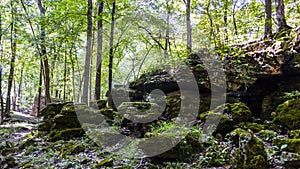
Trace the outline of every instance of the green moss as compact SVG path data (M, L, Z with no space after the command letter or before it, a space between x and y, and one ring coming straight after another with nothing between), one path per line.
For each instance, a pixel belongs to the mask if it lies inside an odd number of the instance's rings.
M67 104L71 104L71 102L67 102L63 103L51 103L47 105L47 106L42 109L38 115L38 117L43 117L44 119L45 120L46 120L53 117L57 114L60 113L61 109Z
M262 137L262 140L267 141L269 142L273 140L273 138L277 136L277 133L273 131L269 130L260 130L258 134L261 139Z
M77 144L73 142L70 142L68 143L64 146L62 147L60 152L61 152L60 156L63 157L67 155L70 155L77 154L84 151L84 149L85 149L83 144L81 143Z
M268 165L267 160L267 153L266 153L263 141L258 139L254 136L252 132L246 131L242 129L238 128L233 131L227 135L233 142L233 143L238 147L234 149L233 156L230 161L230 163L233 167L234 168L239 168L252 169L257 168L266 169Z
M97 164L92 168L96 169L106 167L112 167L113 165L113 160L110 158L107 158L103 159Z
M79 137L83 136L84 132L82 128L69 128L71 129L57 130L53 130L48 136L47 141L52 141L52 142L60 140L70 140L70 139Z
M299 138L300 140L300 130L292 130L288 132L288 137L292 139L294 139Z
M249 129L254 132L258 132L265 129L265 126L262 124L247 122L242 122L235 126L237 128L241 128L245 130L248 130Z
M285 102L277 107L275 116L274 117L274 123L288 127L288 128L293 130L300 129L300 98L298 99L289 100Z
M250 118L252 113L251 112L249 108L244 103L240 102L236 103L228 103L224 105L226 106L222 105L218 107L213 111L208 112L203 114L200 114L200 118L203 122L209 115L210 120L216 119L213 121L218 121L219 118L220 120L220 121L216 129L215 134L218 133L222 134L223 136L234 129L234 125L239 124L237 123L245 122Z
M278 138L273 140L273 145L277 146L279 148L284 151L293 152L300 154L300 139L290 139Z
M246 168L255 169L266 169L267 167L267 162L265 158L261 155L256 155L258 156L255 156L251 159L248 167Z

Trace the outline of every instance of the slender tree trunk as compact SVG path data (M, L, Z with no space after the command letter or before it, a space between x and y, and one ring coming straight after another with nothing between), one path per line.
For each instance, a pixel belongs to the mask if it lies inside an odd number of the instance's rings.
M275 0L276 10L276 14L277 28L277 32L281 31L282 30L288 28L292 28L288 26L286 22L285 14L285 10L284 1L282 0Z
M234 4L232 14L232 18L234 27L234 31L235 35L238 35L238 33L236 19L235 14L236 16L236 9L235 11L236 7L238 1L235 1Z
M66 52L67 48L65 45L65 49L64 62L64 76L63 91L63 100L65 103L66 99L66 89L67 75L67 50Z
M37 0L38 5L40 13L42 20L40 27L41 31L40 39L41 41L41 56L43 60L44 68L44 78L45 84L44 82L45 88L45 106L47 103L51 103L50 86L50 73L48 59L46 53L45 36L46 38L45 31L45 20L44 22L45 14L45 9L42 4L41 0Z
M224 19L223 17L224 21L225 33L225 42L228 43L228 20L227 22L228 16L228 0L225 0L224 9Z
M96 72L96 76L95 93L95 100L99 100L101 95L101 73L102 61L102 57L103 39L102 33L103 31L103 25L102 16L104 4L102 0L100 0L98 3L98 13L99 19L97 22L98 29L97 36L97 55Z
M8 80L8 86L6 102L6 107L5 114L8 115L10 114L11 106L11 91L13 83L14 75L15 62L16 54L16 36L15 25L14 10L13 3L11 0L11 12L12 16L11 31L11 39L10 37L11 45L11 53L10 70Z
M186 3L186 21L187 37L187 49L190 53L192 49L192 30L191 26L190 13L190 8L191 0L187 0Z
M17 96L19 97L20 101L22 101L22 96L21 98L22 90L23 77L24 69L24 64L22 64L20 76L20 79L18 88L18 92ZM22 102L19 103L22 105Z
M271 0L265 0L265 26L264 37L266 38L271 36L272 34L272 4Z
M85 66L84 73L84 77L83 84L84 82L83 89L82 98L82 102L88 104L88 99L89 99L88 95L89 91L89 84L90 66L91 59L92 45L92 35L93 37L92 30L92 0L88 0L88 4L87 19L88 24L87 25L87 38L86 51Z
M40 59L40 71L39 80L38 95L38 103L37 110L36 114L37 112L36 116L38 116L39 113L41 108L41 101L42 95L41 91L42 93L42 89L43 73L43 61L44 60Z
M206 13L208 17L210 25L210 40L211 38L212 37L215 47L217 46L216 41L215 32L214 31L213 24L213 20L210 13L210 4L211 4L210 0L209 0L208 5L206 7Z
M170 12L169 1L171 0L167 0L166 3L167 12L166 25L166 31L165 40L164 55L164 60L166 61L168 58L168 48L170 41L169 43L170 39Z
M1 50L0 57L1 57L0 62L0 110L1 108L0 115L0 126L3 122L4 108L3 98L2 91L2 69L3 71L2 65L3 59L2 61L3 57L3 51L2 36L3 32L2 34L2 10L0 13L0 46ZM2 4L2 1L1 2Z
M13 89L14 93L13 91L14 95L13 93L12 104L12 110L15 111L16 111L16 102L17 96L16 85L15 78L13 81Z
M109 92L111 92L112 86L112 77L113 61L114 54L113 45L114 35L115 19L116 2L117 1L113 1L113 4L111 14L112 19L111 20L111 24L110 39L109 48L110 46L109 57L109 80L108 78L109 84Z

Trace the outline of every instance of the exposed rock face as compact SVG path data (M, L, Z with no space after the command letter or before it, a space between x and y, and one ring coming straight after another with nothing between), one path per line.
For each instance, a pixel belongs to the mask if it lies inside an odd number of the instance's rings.
M284 92L291 92L296 90L300 90L298 80L292 83L293 79L299 79L300 75L300 34L297 32L291 32L290 34L280 38L267 40L255 41L245 44L230 46L222 46L218 48L216 54L210 54L204 50L191 54L185 62L192 71L197 81L200 94L210 94L212 85L210 81L216 77L209 77L206 70L217 71L224 69L226 76L227 92L227 96L234 97L247 104L252 111L254 116L269 119L271 118L271 112L280 104L284 102L284 100L272 96L283 95ZM154 89L160 89L167 94L179 90L178 83L182 83L180 78L174 79L175 76L184 79L184 75L180 75L180 64L177 71L169 70L158 70L142 75L141 78L131 83L129 87L141 95L146 95ZM221 59L224 68L215 66L213 59ZM211 55L212 59L207 61L207 55ZM292 85L291 89L287 89L288 85ZM214 86L215 90L219 86ZM206 63L211 63L211 65Z

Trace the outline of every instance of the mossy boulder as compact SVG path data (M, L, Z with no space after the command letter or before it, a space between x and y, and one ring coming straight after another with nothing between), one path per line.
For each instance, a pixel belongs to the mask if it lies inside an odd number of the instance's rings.
M60 156L63 157L65 157L67 155L72 155L77 154L84 151L85 148L83 144L81 143L68 142L68 143L63 146L60 151L61 152Z
M292 130L288 132L288 137L292 139L296 139L299 138L300 140L300 130Z
M271 130L262 130L260 131L259 131L258 135L261 139L265 141L270 142L277 136L277 133Z
M152 131L145 133L145 138L150 139L148 144L140 145L145 148L149 147L147 151L153 152L150 145L159 146L159 150L167 150L162 153L153 157L162 160L170 160L187 161L196 154L201 152L204 148L203 144L199 140L202 132L199 126L195 126L190 129L183 127L178 126L172 122L161 122L158 126L154 127ZM174 136L176 135L174 131L179 131L177 130L181 131L180 136ZM158 140L154 139L152 140L158 142L151 143L151 138L155 136Z
M71 139L74 138L82 137L84 134L84 130L81 128L69 128L71 129L55 130L51 131L51 132L47 137L47 141L51 141L54 142L60 140L64 140L66 141Z
M63 103L51 103L47 105L47 106L42 109L41 110L39 114L38 113L38 117L43 117L43 119L44 121L54 117L55 115L60 113L61 109L67 104L69 104L72 102L65 102Z
M238 128L233 131L226 136L228 138L234 142L235 148L233 148L232 152L233 156L231 158L230 163L234 169L235 168L254 169L254 168L267 169L268 165L267 158L267 153L266 153L264 144L262 140L257 139L251 131L246 131L242 129Z
M127 119L136 122L140 122L144 123L151 122L158 119L161 115L163 111L160 106L154 103L148 102L123 102L118 108L118 112Z
M241 128L245 130L248 130L249 129L254 132L258 132L262 130L266 129L266 126L263 124L248 122L243 122L238 124L234 127L237 128Z
M74 107L73 103L69 103L65 105L64 105L60 113L54 116L51 123L52 123L51 131L52 130L60 130L70 128L77 128L81 126L78 120L76 112L74 108Z
M218 107L213 111L208 112L200 115L200 118L203 122L209 116L210 120L217 119L213 121L218 121L219 118L220 120L220 121L214 133L219 133L223 135L223 137L227 133L233 130L235 125L242 122L246 122L251 116L252 114L250 110L247 106L247 105L241 102L237 102L239 103L228 103L224 105L222 105Z
M274 120L273 118L274 123L284 126L292 130L295 130L300 129L300 97L299 99L295 99L289 100L278 106L276 110L276 114L274 116Z
M281 151L285 151L297 153L300 155L300 141L299 137L298 139L291 139L281 138L277 138L273 140L273 145L277 146Z

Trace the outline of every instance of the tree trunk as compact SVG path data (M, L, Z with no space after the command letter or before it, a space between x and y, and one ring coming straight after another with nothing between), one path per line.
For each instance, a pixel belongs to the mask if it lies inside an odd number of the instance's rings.
M228 16L228 0L225 0L224 9L224 19L223 17L224 21L225 33L225 42L228 43L228 27L227 29L228 25L227 16L228 18L227 14Z
M45 36L46 38L45 31L45 26L44 28L45 22L44 20L45 16L45 9L42 4L41 0L37 0L38 5L41 17L42 17L42 21L40 26L41 32L40 38L41 42L41 56L43 60L44 71L44 75L45 95L45 106L47 103L51 103L50 86L50 73L48 59L46 53Z
M191 26L190 13L190 6L191 0L187 0L186 3L186 20L187 36L187 49L190 53L192 49L192 30Z
M0 13L0 48L2 49L0 55L1 59L0 60L0 107L1 105L0 110L1 108L0 115L0 126L3 122L4 108L3 98L2 91L2 68L3 70L2 66L3 52L2 36L3 32L2 34L2 10Z
M110 39L109 48L110 46L109 55L109 74L108 81L109 85L108 96L108 105L112 107L113 107L113 101L111 97L112 83L112 77L113 61L114 53L113 46L114 34L115 18L116 2L115 0L114 0L112 6L111 17L111 26Z
M63 100L65 103L66 99L66 89L67 75L67 48L65 45L65 49L64 62L64 76L63 91Z
M235 35L238 35L238 33L236 19L235 14L236 16L236 10L235 9L238 1L235 1L234 4L232 14L232 18L234 27L234 31Z
M34 116L38 116L39 113L41 108L41 101L42 95L41 97L42 93L41 95L42 89L43 73L43 62L41 58L40 61L40 71L39 80L38 95L38 101L37 112L32 114L36 115Z
M16 111L16 105L17 107L16 103L17 105L16 101L17 103L17 98L16 85L15 78L13 81L13 89L14 93L13 91L12 105L12 110L15 111Z
M116 3L114 0L113 3L111 14L111 24L110 39L109 48L110 46L109 57L109 77L108 82L109 80L109 91L111 91L112 87L112 73L114 52L113 49L114 32L115 18L115 13Z
M17 96L18 96L21 101L22 99L21 100L22 88L23 77L24 69L24 64L22 64L21 71L20 79L18 88L18 92ZM20 104L22 105L22 101Z
M266 38L271 36L272 34L272 4L271 0L265 0L265 26L264 37Z
M98 3L98 13L99 19L97 22L98 29L97 36L97 55L96 72L96 76L95 93L95 100L99 100L101 95L101 73L102 61L102 57L103 39L102 33L103 31L103 25L102 16L104 4L102 0L100 0Z
M87 19L88 24L87 25L87 36L86 53L85 64L84 73L84 77L83 84L84 82L83 89L82 98L82 102L88 104L89 83L90 67L91 58L92 46L92 9L92 0L88 0L88 4Z
M166 25L166 29L165 42L164 53L164 57L165 63L168 58L168 48L170 39L169 35L170 37L170 14L169 1L171 0L167 0L166 3L167 12Z
M284 1L282 0L275 0L276 10L276 14L277 28L277 32L279 32L284 29L288 28L292 28L291 27L287 25L285 15L285 10Z
M11 104L11 91L13 83L14 73L15 62L16 54L16 33L14 21L14 10L13 3L11 0L11 12L12 16L11 31L11 35L10 39L11 43L11 53L10 70L8 80L8 88L7 92L6 105L5 114L8 115L10 114Z

